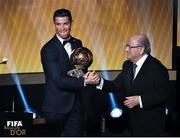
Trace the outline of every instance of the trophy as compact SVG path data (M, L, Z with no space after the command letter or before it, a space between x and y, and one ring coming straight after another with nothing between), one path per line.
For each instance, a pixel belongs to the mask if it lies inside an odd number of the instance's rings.
M89 66L91 65L93 61L93 57L92 53L88 48L84 47L80 47L80 48L75 49L71 55L70 58L70 60L72 64L75 68L76 69L73 69L67 72L67 75L73 77L79 78L83 76L87 71Z

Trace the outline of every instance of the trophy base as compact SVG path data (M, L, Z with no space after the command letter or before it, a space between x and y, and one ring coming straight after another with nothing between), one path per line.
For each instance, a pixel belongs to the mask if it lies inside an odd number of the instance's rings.
M78 78L83 77L84 73L82 70L78 69L74 69L67 72L68 77L69 76Z

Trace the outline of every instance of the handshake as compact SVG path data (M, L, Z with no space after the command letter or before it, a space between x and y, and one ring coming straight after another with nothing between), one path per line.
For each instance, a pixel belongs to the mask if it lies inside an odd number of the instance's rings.
M85 73L83 77L85 81L86 86L88 84L95 84L95 85L100 83L101 78L99 74L94 71L90 72L89 70L86 74Z

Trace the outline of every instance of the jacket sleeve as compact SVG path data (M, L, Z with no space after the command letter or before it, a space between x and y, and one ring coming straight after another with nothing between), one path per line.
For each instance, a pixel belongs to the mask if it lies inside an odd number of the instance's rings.
M59 59L59 55L56 49L48 48L43 48L41 51L41 60L43 67L46 78L46 81L50 81L48 82L50 83L54 83L51 85L57 85L55 86L64 89L74 89L83 88L84 86L84 78L75 78L67 76L65 70L66 72L65 66L67 66L63 64L67 64L66 62L62 62L62 64L60 64ZM51 81L53 81L53 82L49 82ZM64 60L63 58L62 60Z

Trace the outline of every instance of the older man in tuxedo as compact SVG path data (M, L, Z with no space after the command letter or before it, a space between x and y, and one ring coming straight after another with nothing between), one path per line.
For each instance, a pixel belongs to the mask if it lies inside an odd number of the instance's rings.
M116 79L112 81L101 79L101 84L100 82L99 88L105 91L118 91L121 93L124 105L127 107L128 116L129 120L129 131L132 136L161 136L164 132L165 126L166 106L166 102L168 98L169 92L169 77L168 72L165 66L158 60L150 54L151 48L150 42L146 35L142 34L137 34L129 38L125 51L127 52L127 56L128 60L125 61L123 65L122 72L118 75Z

